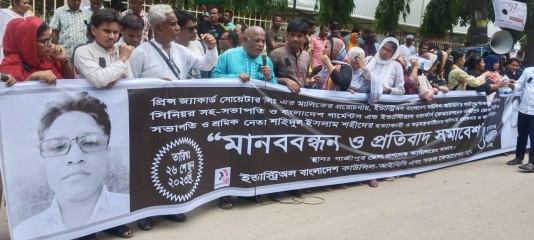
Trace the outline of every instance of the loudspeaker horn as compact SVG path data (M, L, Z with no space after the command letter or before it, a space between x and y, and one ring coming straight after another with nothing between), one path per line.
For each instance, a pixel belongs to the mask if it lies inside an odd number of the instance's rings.
M509 52L512 48L514 43L513 44L513 39L510 33L502 30L495 33L494 33L489 42L490 47L495 53L500 54L505 54Z

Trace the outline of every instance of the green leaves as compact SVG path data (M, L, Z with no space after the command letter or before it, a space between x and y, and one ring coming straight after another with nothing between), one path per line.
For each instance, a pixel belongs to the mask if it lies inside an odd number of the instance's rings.
M318 11L318 22L323 23L328 23L334 19L338 20L341 24L345 24L350 23L351 20L350 17L355 7L354 0L317 0L317 5L315 6L315 10Z
M270 1L262 0L231 0L229 1L224 1L224 5L225 9L229 9L235 11L233 12L238 12L247 14L258 13L264 15L272 15L276 13L280 14L288 10L288 0L268 0Z
M375 14L375 19L373 23L375 28L375 32L388 33L393 33L397 31L398 24L399 20L399 16L401 13L405 21L406 17L410 12L410 5L412 0L380 0L376 9Z
M463 0L431 0L426 7L424 15L423 21L420 28L420 35L426 37L444 37L448 32L452 32L454 26L459 23L459 18L460 10L465 4Z

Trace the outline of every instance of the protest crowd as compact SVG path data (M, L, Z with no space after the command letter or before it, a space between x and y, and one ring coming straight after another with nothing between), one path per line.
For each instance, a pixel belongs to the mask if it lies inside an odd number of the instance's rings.
M427 39L417 39L410 33L401 39L392 34L379 41L371 30L354 27L350 33L342 35L342 27L335 19L328 23L318 23L306 18L287 21L281 16L273 15L270 29L233 22L233 12L215 7L207 7L201 16L163 4L153 5L145 12L145 0L128 0L128 10L104 8L102 0L90 0L90 5L82 6L81 0L66 0L67 4L56 9L49 22L31 15L29 0L11 0L12 8L0 10L1 27L0 76L8 87L23 81L43 81L50 85L64 79L85 79L98 88L112 88L118 80L132 78L153 78L167 81L214 78L238 78L243 82L262 81L286 86L291 93L298 94L303 88L330 91L343 91L368 94L368 103L377 102L383 94L394 95L416 94L425 101L430 101L441 92L472 90L489 94L508 89L520 99L533 94L534 89L530 85L534 68L522 68L522 53L510 54L480 53L476 51L463 52L446 45L440 48ZM534 157L530 154L528 163L523 162L528 137L534 138L532 99L519 102L517 154L507 165L518 165L523 170L534 171ZM122 225L104 231L125 239L135 234L128 226ZM150 230L153 226L152 218L144 218L136 222L140 230ZM232 198L228 196L219 199L219 207L229 210L233 207ZM184 222L188 218L183 214L162 216L174 222ZM279 200L279 193L266 196L256 196L252 200L260 202L266 197L274 201ZM326 187L314 190L330 191L334 188L347 188L343 185ZM310 188L289 193L295 195L312 191ZM371 180L368 184L372 187L378 187L378 180ZM93 234L79 239L97 239Z

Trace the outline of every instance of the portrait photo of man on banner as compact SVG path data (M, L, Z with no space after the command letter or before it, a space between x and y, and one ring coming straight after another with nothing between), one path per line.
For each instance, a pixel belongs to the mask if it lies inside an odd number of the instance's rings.
M124 216L130 212L128 148L121 149L122 144L128 145L128 121L117 118L125 113L128 106L117 106L109 105L87 92L77 92L63 95L54 99L43 94L44 103L24 102L23 105L35 105L30 107L19 106L25 119L32 119L31 124L24 128L24 133L20 133L21 138L4 143L6 155L10 155L8 149L13 149L11 153L20 156L8 159L17 159L6 163L6 180L7 189L15 189L7 196L7 203L14 212L9 222L14 231L12 238L17 239L30 239L50 236L109 219ZM8 146L15 143L27 145L26 153L15 153L20 148ZM36 142L21 142L32 134L36 137ZM4 114L1 121L17 121L9 118L9 114ZM99 92L103 99L110 97L109 92L105 93ZM15 191L20 186L25 191ZM112 132L112 126L119 128ZM37 106L44 110L36 111ZM110 114L112 108L114 112Z

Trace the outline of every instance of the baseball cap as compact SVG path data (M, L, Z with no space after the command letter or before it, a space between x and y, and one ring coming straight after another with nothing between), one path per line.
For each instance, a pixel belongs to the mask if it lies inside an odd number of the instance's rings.
M410 34L409 33L406 37L406 39L414 39L414 36Z

